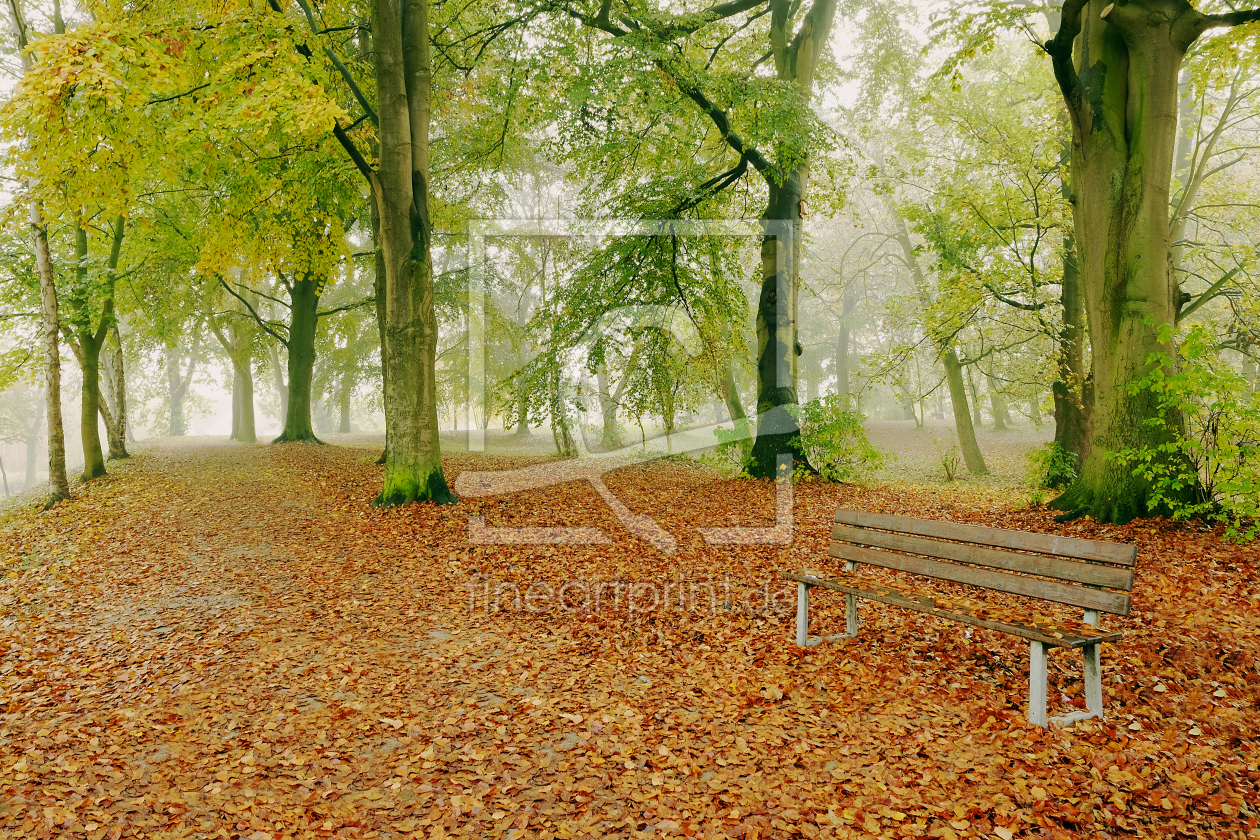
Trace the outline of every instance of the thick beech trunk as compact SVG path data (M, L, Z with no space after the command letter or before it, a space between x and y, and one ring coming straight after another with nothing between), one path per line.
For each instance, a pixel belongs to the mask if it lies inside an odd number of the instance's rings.
M1063 313L1063 323L1059 338L1059 374L1052 387L1055 410L1055 441L1064 451L1075 456L1074 468L1079 468L1088 449L1091 435L1093 399L1092 383L1087 377L1084 360L1087 337L1084 309L1084 296L1074 237L1066 236L1063 245L1063 262L1064 270L1061 287L1061 305Z
M289 288L290 308L290 321L287 348L288 397L284 428L273 443L294 442L320 442L314 434L311 417L311 405L315 356L315 342L317 330L320 278L307 276L299 280L295 279Z
M803 169L787 174L782 184L769 183L769 202L763 218L767 229L761 252L762 279L756 314L758 388L757 401L758 425L748 471L754 477L775 477L779 454L797 455L800 431L793 413L799 401L796 390L799 353L797 311L801 222L800 211L806 174Z
M374 0L372 25L380 118L380 164L373 185L380 216L380 243L385 281L385 337L384 346L386 426L387 430L385 473L382 490L375 503L384 507L419 501L454 503L443 473L438 428L435 367L438 330L435 308L428 195L428 142L431 89L427 0Z
M1074 222L1091 339L1094 383L1093 439L1081 465L1078 479L1052 504L1075 515L1089 515L1102 522L1119 523L1153 512L1150 483L1110 455L1126 449L1156 449L1184 432L1184 420L1172 412L1163 423L1147 423L1160 416L1159 400L1150 390L1128 388L1149 373L1152 353L1176 359L1174 342L1162 329L1176 323L1178 287L1171 266L1169 203L1178 114L1178 75L1186 51L1202 33L1213 26L1231 26L1260 18L1260 12L1236 12L1206 17L1183 0L1132 0L1121 6L1101 0L1069 0L1064 6L1060 30L1047 46L1073 123L1072 175ZM1189 469L1178 455L1165 455L1171 469ZM1198 490L1188 486L1182 493L1188 501Z

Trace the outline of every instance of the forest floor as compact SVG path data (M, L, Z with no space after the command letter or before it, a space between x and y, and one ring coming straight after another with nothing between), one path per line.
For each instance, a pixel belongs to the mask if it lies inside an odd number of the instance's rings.
M1150 520L1112 528L1085 520L1057 526L1048 511L1001 482L802 484L795 488L791 545L711 546L697 527L774 524L775 488L771 483L724 479L709 468L677 458L629 466L603 476L608 489L633 512L649 516L677 541L672 555L627 532L589 482L572 482L508 496L463 499L455 507L370 508L380 480L376 446L248 446L198 439L150 444L48 513L26 502L8 509L0 525L0 837L24 837L615 837L1260 837L1260 679L1260 571L1255 546L1239 548L1196 526ZM1133 612L1103 623L1126 634L1103 652L1107 718L1042 730L1025 721L1029 648L1021 640L864 602L859 637L802 651L792 644L793 590L776 577L781 570L835 567L824 555L832 512L839 506L1135 543L1139 550ZM470 545L470 516L489 526L596 527L609 542L601 545ZM1052 714L1081 700L1079 655L1051 653ZM451 453L446 474L524 466L527 457ZM843 624L843 600L825 593L816 599L815 631Z

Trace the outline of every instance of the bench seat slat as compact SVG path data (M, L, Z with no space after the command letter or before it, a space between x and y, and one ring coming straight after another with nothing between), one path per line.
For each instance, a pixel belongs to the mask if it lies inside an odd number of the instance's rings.
M876 550L841 542L832 541L828 554L833 557L958 583L973 585L987 589L1120 615L1128 615L1130 599L1128 595L1017 575L1006 572L961 565L883 550Z
M908 533L924 536L996 547L1037 552L1059 556L1132 567L1136 563L1137 546L1118 543L992 528L970 524L936 521L894 515L839 509L835 515L835 522L847 525Z
M838 581L784 571L784 578L809 585L855 595L863 599L881 602L918 612L974 626L995 630L1055 647L1078 648L1094 643L1118 641L1122 636L1120 632L1081 634L1066 626L1025 624L998 621L979 615L965 605L956 604L940 605L930 597L914 594L910 595L888 587L868 584L874 588L847 585Z
M949 543L924 537L878 531L837 523L833 528L832 539L871 547L888 549L924 555L1011 571L1055 578L1076 583L1130 591L1133 583L1133 570L1092 564L1070 559L1013 553L972 544Z

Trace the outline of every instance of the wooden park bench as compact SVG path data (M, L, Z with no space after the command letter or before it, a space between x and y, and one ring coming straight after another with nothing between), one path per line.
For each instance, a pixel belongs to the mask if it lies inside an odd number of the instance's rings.
M1130 545L846 510L837 510L828 555L845 561L846 572L855 572L858 563L1084 609L1084 622L1035 620L1030 609L975 605L950 598L912 593L857 578L825 579L813 572L783 574L797 583L797 644L803 647L858 634L857 599L862 598L1028 639L1031 643L1028 719L1037 726L1047 726L1047 647L1083 648L1086 709L1052 719L1059 724L1104 715L1100 663L1100 644L1119 640L1121 633L1100 631L1100 613L1128 615L1137 548ZM808 636L809 590L815 587L843 592L846 597L846 633L821 638Z

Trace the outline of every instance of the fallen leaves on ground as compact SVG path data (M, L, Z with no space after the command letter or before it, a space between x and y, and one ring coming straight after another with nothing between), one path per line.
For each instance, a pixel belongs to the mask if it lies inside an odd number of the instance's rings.
M1255 553L1184 525L1145 520L1120 529L1085 521L1056 526L1045 509L1016 509L995 489L802 485L796 491L794 542L789 546L710 546L697 527L773 524L775 488L769 483L723 480L701 467L672 459L621 469L604 481L635 512L649 514L678 540L673 557L626 533L590 486L576 483L513 496L376 512L369 505L380 480L374 449L294 445L263 447L191 443L152 446L47 514L24 508L6 515L0 610L0 833L5 837L537 837L1256 837L1260 779L1256 675L1259 621ZM1102 653L1108 718L1044 731L1026 722L1028 648L1021 640L865 601L858 638L801 651L791 643L795 593L779 571L841 569L825 555L832 512L838 506L1136 543L1139 557L1132 615L1103 621L1125 637ZM509 525L599 527L614 545L468 545L470 514L494 528ZM1082 704L1079 652L1051 654L1052 713ZM843 597L815 590L814 632L843 629ZM523 459L455 454L446 474L521 466Z

